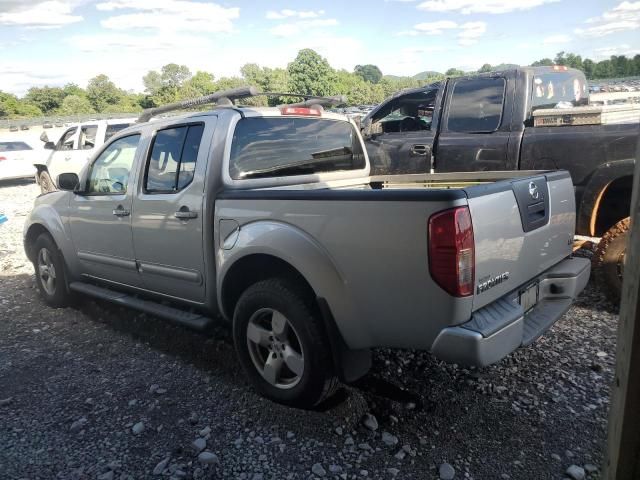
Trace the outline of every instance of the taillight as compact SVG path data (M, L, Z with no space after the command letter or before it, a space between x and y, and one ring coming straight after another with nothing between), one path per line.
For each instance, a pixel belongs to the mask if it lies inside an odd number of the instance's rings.
M451 209L440 212L430 217L428 226L429 232L428 236L429 248L429 266L432 277L440 287L452 295L459 297L472 295L475 275L475 259L473 230L469 208L465 206Z
M7 159L7 158L3 156L0 156L0 161L8 160Z
M281 108L281 115L290 115L311 116L321 116L321 110L312 108L304 107L285 107Z

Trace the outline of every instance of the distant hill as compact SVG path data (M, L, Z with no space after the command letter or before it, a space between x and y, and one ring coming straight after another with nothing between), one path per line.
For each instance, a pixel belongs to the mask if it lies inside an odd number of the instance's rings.
M492 66L492 71L500 71L518 68L521 65L516 64L504 63L498 65Z
M412 76L413 79L420 80L424 80L428 78L431 78L435 76L439 76L443 75L442 73L434 71L424 71L419 73Z

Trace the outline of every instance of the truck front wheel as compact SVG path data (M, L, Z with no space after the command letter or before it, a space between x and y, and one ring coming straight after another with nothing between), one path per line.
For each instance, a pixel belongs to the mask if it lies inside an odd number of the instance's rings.
M630 224L630 218L628 217L620 221L612 227L604 234L599 243L594 257L595 263L596 279L598 283L604 291L608 299L618 306L620 301L624 268L627 235L628 235Z
M54 241L48 233L42 233L37 238L33 246L34 256L33 262L35 270L36 282L41 295L44 300L49 306L57 308L67 306L71 301L71 296L67 289L65 274L64 260L62 255Z
M302 408L312 408L333 394L339 385L334 372L330 347L320 319L312 300L305 295L303 290L296 287L294 283L285 278L272 278L255 283L242 294L236 305L233 322L233 332L235 347L241 364L255 389L264 396L279 403Z

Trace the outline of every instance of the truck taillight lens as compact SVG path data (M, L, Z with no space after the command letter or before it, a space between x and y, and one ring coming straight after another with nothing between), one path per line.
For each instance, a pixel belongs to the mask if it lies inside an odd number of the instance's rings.
M475 275L475 259L473 230L469 208L465 206L451 209L430 216L428 228L429 256L429 266L431 275L438 285L453 296L459 297L472 295Z
M0 156L0 161L4 161L8 159L7 158L3 156Z

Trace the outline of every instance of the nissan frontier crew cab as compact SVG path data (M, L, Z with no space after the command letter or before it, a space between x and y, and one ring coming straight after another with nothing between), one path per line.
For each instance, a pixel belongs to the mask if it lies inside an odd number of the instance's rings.
M318 98L272 108L238 107L232 100L256 94L254 88L240 88L142 113L142 121L114 135L95 155L81 174L61 174L57 179L59 190L39 196L24 228L25 251L35 267L37 284L44 301L53 307L65 306L73 294L86 294L203 330L219 315L231 323L237 355L251 383L263 396L286 404L310 408L330 396L340 382L353 382L370 369L372 347L423 349L446 361L478 366L493 364L523 345L529 345L563 315L586 285L591 268L587 259L571 257L576 209L571 178L566 171L445 173L416 176L406 181L389 176L372 179L366 150L356 125L343 116L325 112ZM149 121L151 115L216 101L215 109Z

